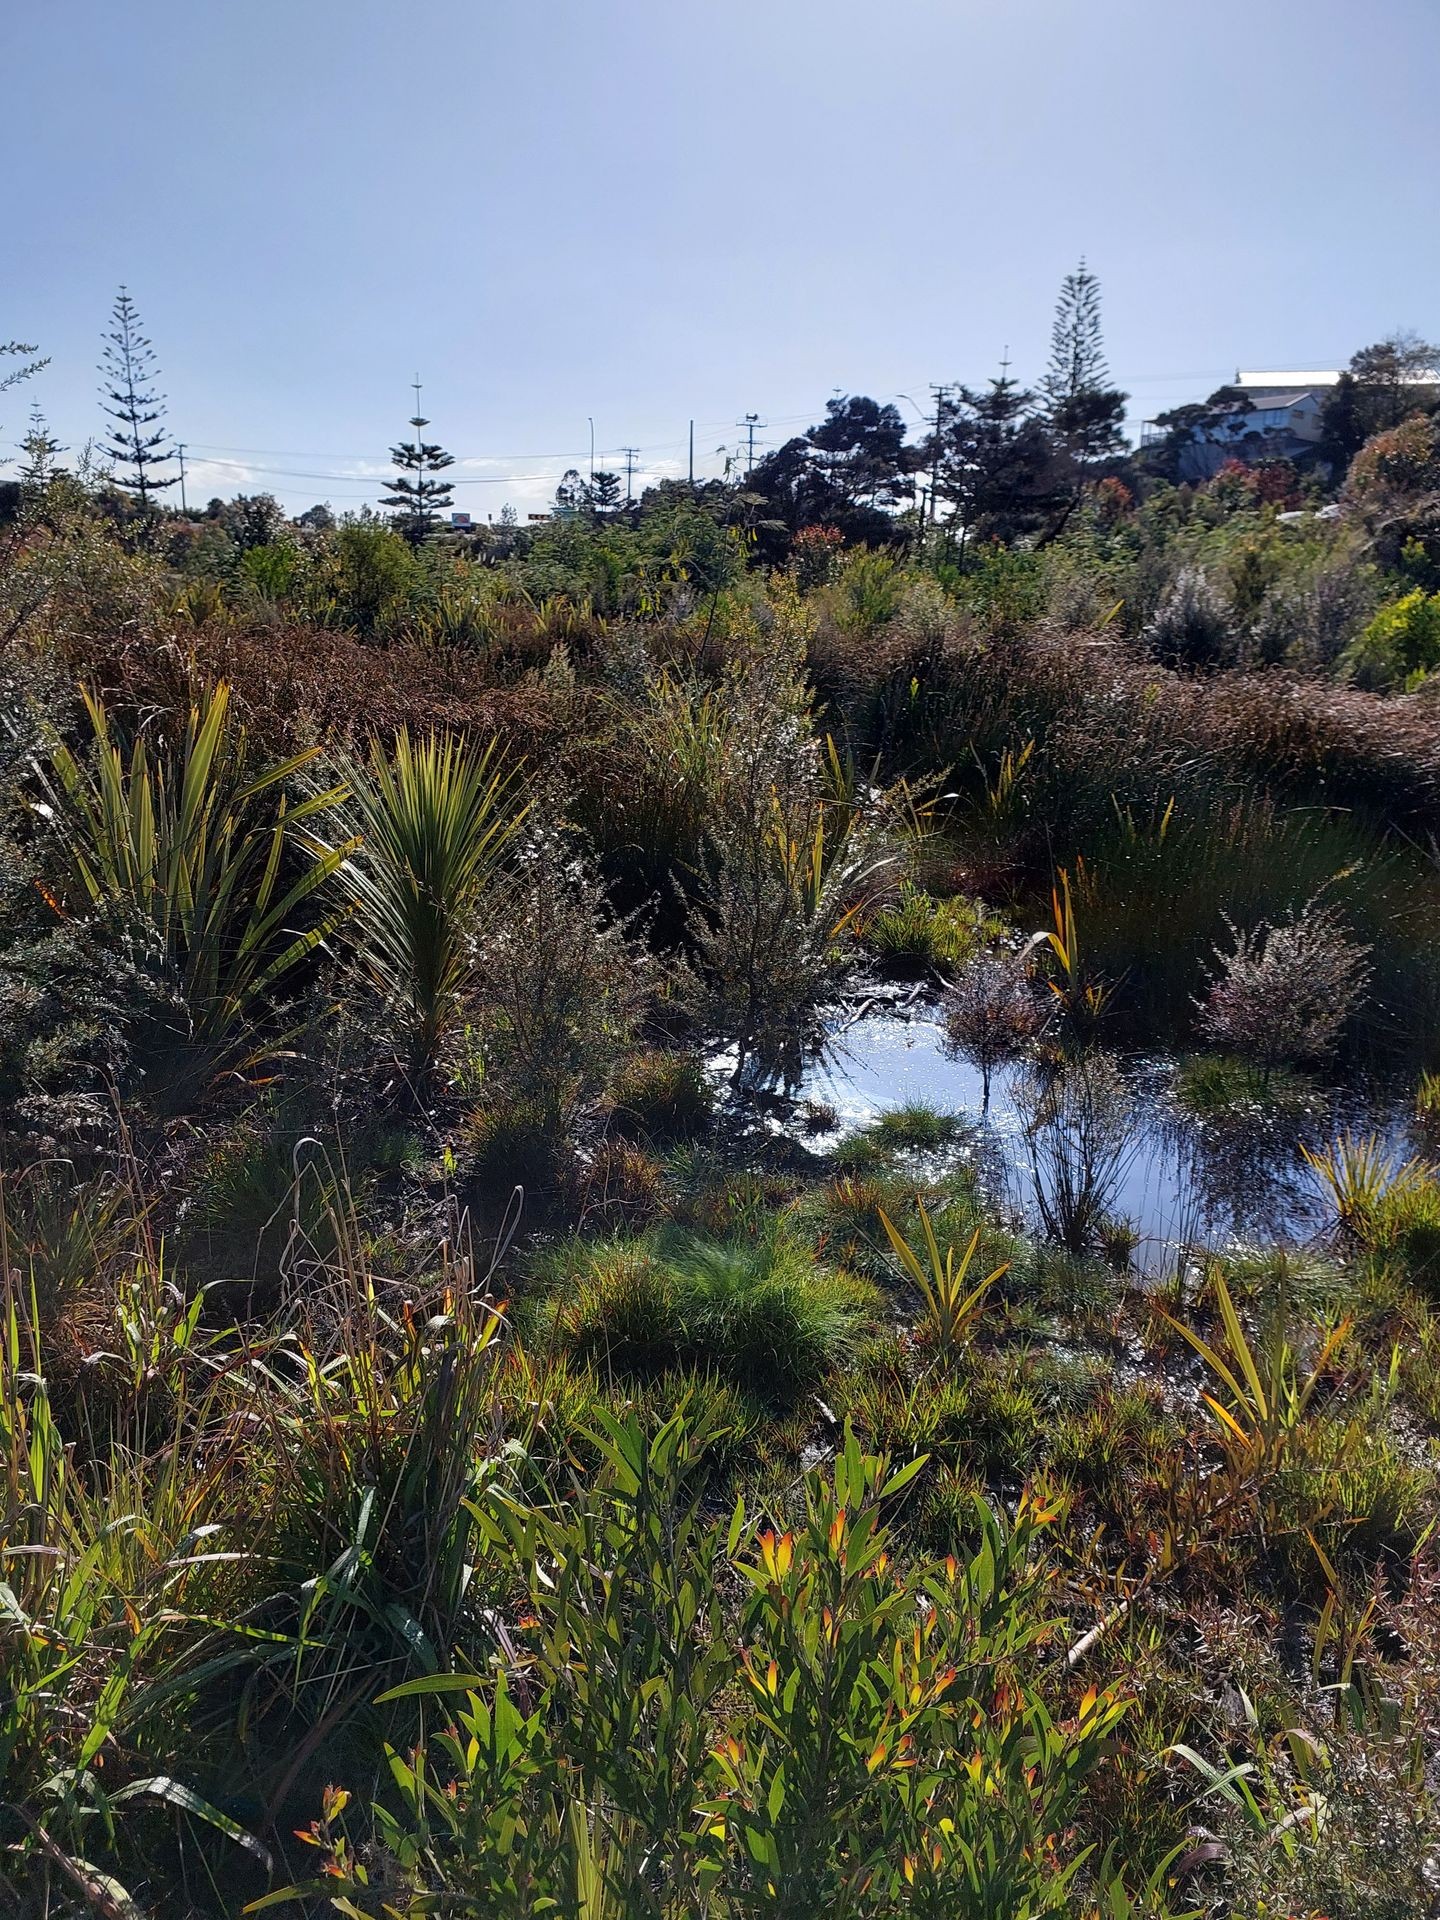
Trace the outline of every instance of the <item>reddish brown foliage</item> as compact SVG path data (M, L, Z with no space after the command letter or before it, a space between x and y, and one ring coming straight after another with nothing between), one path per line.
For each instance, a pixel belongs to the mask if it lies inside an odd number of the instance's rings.
M98 689L117 712L134 714L183 711L198 686L223 678L231 684L237 712L255 737L277 752L288 744L326 738L350 744L372 732L387 736L403 724L420 731L443 728L496 734L515 751L542 758L564 731L564 717L544 691L533 684L496 686L493 665L477 654L407 644L379 645L340 631L298 626L252 629L215 625L187 634L182 628L160 644L124 634L109 640L92 640L65 662L77 677Z

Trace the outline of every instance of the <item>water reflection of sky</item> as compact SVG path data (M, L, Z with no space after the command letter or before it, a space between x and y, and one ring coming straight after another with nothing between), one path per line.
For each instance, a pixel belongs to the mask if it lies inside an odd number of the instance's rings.
M1246 1114L1200 1121L1177 1107L1170 1095L1172 1062L1144 1056L1123 1063L1133 1102L1133 1132L1117 1169L1113 1214L1129 1222L1140 1235L1136 1264L1154 1274L1172 1268L1178 1248L1301 1244L1317 1232L1324 1219L1318 1182L1299 1154L1299 1144L1325 1145L1342 1129L1377 1131L1408 1152L1404 1107L1393 1100L1337 1089L1321 1111L1306 1115ZM982 1082L977 1067L945 1053L942 1028L931 1012L905 1018L883 1009L865 1014L839 1034L828 1058L811 1069L800 1088L800 1097L834 1107L842 1134L855 1131L889 1109L915 1102L972 1119L980 1132L971 1149L994 1198L1029 1219L1035 1215L1034 1181L1018 1093L1027 1069L1020 1065L996 1071L982 1126Z

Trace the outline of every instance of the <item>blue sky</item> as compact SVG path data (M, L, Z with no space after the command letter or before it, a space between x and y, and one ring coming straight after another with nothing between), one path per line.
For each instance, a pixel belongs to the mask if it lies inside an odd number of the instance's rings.
M863 0L471 0L423 9L412 0L47 0L7 9L0 87L0 154L7 183L0 336L37 340L53 363L29 388L0 399L0 439L11 452L33 395L72 448L99 429L94 364L116 284L127 280L160 356L173 431L191 446L191 497L268 488L293 508L374 498L387 444L404 432L417 368L436 435L460 457L457 503L478 514L543 505L563 467L588 462L588 416L608 465L630 443L642 474L682 471L690 417L703 471L753 409L771 445L818 417L834 389L923 398L928 380L986 379L1006 348L1020 378L1042 372L1057 284L1083 252L1102 279L1108 356L1138 418L1209 390L1236 367L1326 366L1399 325L1439 334L1440 4L1433 0Z

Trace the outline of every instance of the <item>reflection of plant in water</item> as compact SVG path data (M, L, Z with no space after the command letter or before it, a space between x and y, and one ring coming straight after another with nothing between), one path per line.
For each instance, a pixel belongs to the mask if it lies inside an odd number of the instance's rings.
M1238 1109L1198 1125L1187 1114L1167 1115L1162 1107L1154 1121L1175 1161L1178 1188L1188 1197L1179 1237L1190 1239L1217 1231L1247 1238L1285 1239L1292 1222L1309 1217L1309 1189L1296 1172L1294 1130L1287 1117L1255 1109Z
M1049 1073L1036 1077L1018 1091L1017 1102L1026 1121L1026 1137L1038 1210L1047 1233L1074 1252L1090 1247L1102 1222L1112 1217L1124 1170L1137 1148L1133 1098L1113 1056L1096 1050L1071 1057Z

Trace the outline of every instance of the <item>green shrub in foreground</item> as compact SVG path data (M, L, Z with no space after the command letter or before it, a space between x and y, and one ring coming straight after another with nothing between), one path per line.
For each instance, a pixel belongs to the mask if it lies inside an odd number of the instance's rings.
M977 1500L974 1552L898 1573L886 1522L918 1470L864 1455L852 1432L829 1469L806 1476L803 1510L788 1530L754 1522L739 1503L727 1523L704 1518L695 1486L708 1435L690 1428L683 1410L652 1431L632 1419L601 1418L601 1472L569 1509L492 1506L490 1537L530 1578L523 1654L507 1669L415 1679L385 1695L455 1700L453 1724L411 1753L388 1752L394 1801L374 1809L376 1846L357 1850L347 1834L348 1792L331 1790L310 1833L324 1874L288 1896L323 1896L361 1920L411 1920L442 1907L495 1918L533 1912L678 1920L681 1915L842 1914L946 1920L1023 1920L1076 1911L1080 1899L1117 1920L1165 1912L1163 1867L1136 1899L1116 1861L1070 1841L1072 1819L1126 1707L1091 1687L1063 1716L1040 1678L1047 1626L1042 1541L1056 1513L1026 1498L1009 1524ZM723 1597L731 1579L744 1594L737 1620Z

